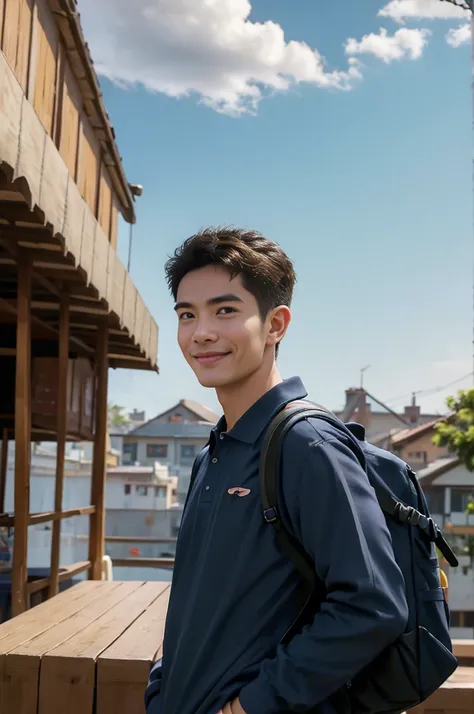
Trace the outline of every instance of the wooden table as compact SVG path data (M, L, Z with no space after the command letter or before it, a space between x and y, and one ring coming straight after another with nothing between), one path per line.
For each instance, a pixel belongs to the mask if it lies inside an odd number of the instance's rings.
M144 714L144 693L151 665L160 656L170 583L115 582L85 581L0 626L0 713L5 714L104 714Z
M169 593L169 583L115 582L85 581L0 626L0 714L126 714L144 714L144 692L152 663L160 657ZM474 714L474 667L460 667L450 680L423 705L412 710L412 714ZM456 654L470 657L472 645L460 641L455 643Z

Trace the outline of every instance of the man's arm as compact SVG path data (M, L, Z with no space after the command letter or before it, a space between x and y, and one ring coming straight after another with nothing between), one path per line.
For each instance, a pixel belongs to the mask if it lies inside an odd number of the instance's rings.
M161 659L155 663L151 670L148 684L146 689L145 696L145 708L147 709L152 699L160 694L161 689L162 677L162 659Z
M314 562L317 575L325 584L326 598L311 624L284 646L278 646L275 658L263 661L258 677L241 691L239 701L246 714L273 714L290 711L308 712L340 689L404 631L408 615L403 577L394 559L390 536L382 513L367 477L350 448L334 437L323 441L314 429L314 440L303 463L294 440L283 451L283 491L286 506L298 538Z

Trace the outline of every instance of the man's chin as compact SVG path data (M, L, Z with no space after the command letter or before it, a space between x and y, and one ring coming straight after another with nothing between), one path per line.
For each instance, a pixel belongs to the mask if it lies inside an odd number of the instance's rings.
M213 374L196 374L198 380L201 386L208 388L217 389L229 385L234 381L230 378L222 375Z

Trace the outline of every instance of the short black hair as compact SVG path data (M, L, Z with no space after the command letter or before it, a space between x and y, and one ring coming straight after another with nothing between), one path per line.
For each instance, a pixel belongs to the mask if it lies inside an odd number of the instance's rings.
M211 265L221 266L229 271L231 277L241 276L243 285L256 299L262 320L266 318L270 310L281 305L290 307L296 278L293 263L278 244L266 238L257 231L230 227L211 227L202 230L187 239L181 246L176 249L173 256L166 263L165 269L168 286L175 300L181 280L191 271Z

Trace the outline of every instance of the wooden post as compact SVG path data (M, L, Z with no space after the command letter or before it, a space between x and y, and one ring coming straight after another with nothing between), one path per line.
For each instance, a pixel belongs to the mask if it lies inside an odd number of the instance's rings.
M97 388L95 404L95 433L93 457L91 491L91 505L95 506L96 512L90 516L89 556L92 566L89 572L89 578L95 580L101 579L104 550L105 520L105 494L106 472L107 426L108 353L108 325L105 320L98 327L96 355L97 373Z
M54 509L56 513L62 510L63 498L63 487L66 439L67 435L67 397L69 354L69 296L66 294L61 296L60 309L59 340L58 390L57 409L57 447ZM59 589L59 582L58 578L59 572L60 552L61 520L54 520L52 528L51 565L49 592L49 597L56 595Z
M4 513L5 509L5 496L8 465L8 429L4 428L3 430L2 443L1 459L0 470L0 513Z
M29 504L30 457L31 449L31 314L30 310L32 265L21 255L18 264L17 307L17 320L15 400L15 467L14 490L14 514L15 518L13 550L13 563L11 604L13 617L23 612L26 608L27 560Z

